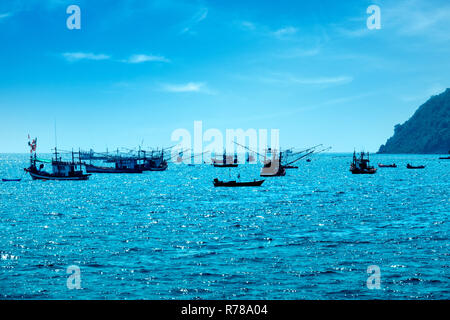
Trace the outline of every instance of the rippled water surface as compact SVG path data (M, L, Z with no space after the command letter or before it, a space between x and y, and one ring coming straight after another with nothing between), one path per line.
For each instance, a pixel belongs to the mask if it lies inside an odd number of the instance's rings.
M285 177L267 178L261 188L214 188L212 182L215 177L227 179L240 173L243 179L259 177L259 166L247 165L231 170L202 165L197 166L171 165L167 172L150 172L139 175L93 175L87 182L51 182L33 181L26 175L21 182L0 182L0 297L10 299L313 299L450 299L450 258L449 242L450 183L450 160L437 160L438 156L374 155L371 162L397 163L399 168L379 168L376 175L353 175L348 171L351 154L332 154L314 157L312 163L300 162L298 170L289 170ZM0 156L0 174L2 178L20 177L27 163L27 155L4 155ZM76 264L81 270L81 290L68 290L66 268ZM366 285L369 265L378 265L381 271L381 290L369 290ZM425 170L406 170L407 162L426 165Z

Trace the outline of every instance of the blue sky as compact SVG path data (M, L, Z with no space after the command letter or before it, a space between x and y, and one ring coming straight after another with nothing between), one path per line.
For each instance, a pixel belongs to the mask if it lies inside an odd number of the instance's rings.
M12 0L0 2L0 152L27 152L27 133L38 137L38 152L48 152L54 146L54 123L56 119L59 145L64 148L92 148L101 150L125 147L171 145L170 136L175 129L185 128L193 132L193 120L202 120L204 129L279 129L282 147L299 147L324 143L337 152L359 149L374 151L392 135L394 125L408 119L421 103L450 86L450 4L447 0L439 1L414 0L370 1L231 1L120 0L116 1ZM377 4L381 10L381 30L371 30L366 28L367 6ZM66 9L71 3L81 7L81 30L68 30Z

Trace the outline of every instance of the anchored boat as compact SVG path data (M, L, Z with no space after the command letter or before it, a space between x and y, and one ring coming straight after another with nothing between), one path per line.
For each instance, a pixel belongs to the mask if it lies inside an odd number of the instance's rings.
M221 181L216 178L213 181L214 187L246 187L261 186L265 180L256 180L249 182L244 182L230 181L224 182L226 181Z
M375 174L377 170L377 169L372 166L369 165L370 161L369 157L369 153L367 153L367 158L365 158L366 154L363 152L360 153L360 157L358 159L357 157L355 151L353 155L353 160L350 167L350 171L354 174Z
M234 160L233 157L229 156L226 155L226 152L224 152L222 159L222 160L215 158L213 158L211 159L214 167L225 168L238 167L238 158L236 153L234 156Z
M30 158L30 167L23 169L28 173L29 173L33 180L58 180L67 181L84 180L88 180L90 174L83 173L83 162L82 164L79 158L76 163L74 153L72 152L72 161L62 161L62 157L58 157L58 152L55 146L55 158L51 160L42 160L37 158L35 150L36 150L36 139L33 140L34 148L33 146ZM44 163L51 163L52 167L52 172L44 171ZM37 165L39 162L39 166Z
M277 153L276 151L272 153L272 159L269 160L265 159L263 167L260 172L260 176L263 177L286 176L286 170L285 166L282 165L282 152ZM267 154L267 152L265 156L266 158Z
M406 167L408 168L406 169L424 169L425 167L424 165L414 166L413 166L408 163Z
M397 166L394 162L394 164L384 165L386 164L378 164L378 167L383 168L397 168Z

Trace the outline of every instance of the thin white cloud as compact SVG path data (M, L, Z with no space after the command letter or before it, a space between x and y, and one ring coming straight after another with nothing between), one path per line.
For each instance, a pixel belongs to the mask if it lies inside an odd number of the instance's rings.
M241 28L248 30L255 30L256 28L255 24L249 21L241 21L239 24Z
M162 56L151 55L139 54L134 54L127 59L121 61L124 62L133 64L137 64L147 62L168 62L170 61L166 58Z
M201 93L211 93L209 89L206 87L205 83L199 82L187 82L189 83L179 84L166 84L162 86L162 90L167 92L180 93L192 92Z
M1 21L13 15L12 14L11 12L7 12L5 13L0 13L0 21Z
M320 53L320 49L318 47L314 48L307 49L301 48L294 48L278 54L276 54L276 57L286 59L292 59L304 57L309 57L316 56Z
M296 34L298 31L298 29L292 26L287 26L289 27L285 27L272 32L272 34L276 37L282 37Z
M268 77L262 77L258 79L263 82L271 83L307 85L338 85L347 84L353 81L353 77L347 76L323 77L309 77L311 78L298 77L286 74L275 74Z
M192 30L195 25L196 25L207 18L208 14L208 9L206 8L201 8L201 9L197 11L197 12L190 20L187 24L181 31L182 34L186 33L190 33L190 34L194 33Z
M104 60L108 60L112 57L108 56L110 55L80 52L67 52L62 54L64 58L68 61L73 62L83 60L93 60L97 61Z

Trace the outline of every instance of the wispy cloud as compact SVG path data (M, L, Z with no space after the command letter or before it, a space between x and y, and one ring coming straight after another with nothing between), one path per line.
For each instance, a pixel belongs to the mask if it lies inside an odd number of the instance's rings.
M104 60L108 60L112 57L108 56L110 55L80 52L67 52L62 54L65 59L70 62L73 62L83 60L93 60L97 61Z
M201 93L211 93L211 92L207 87L205 83L199 82L187 82L189 83L179 84L165 84L162 86L162 90L167 92L180 93L192 92Z
M404 102L411 102L424 101L428 100L431 96L440 94L446 90L446 87L438 83L432 85L425 90L421 91L423 92L406 95L400 96L400 100Z
M408 36L422 36L436 40L444 40L446 41L450 39L450 7L449 3L437 5L429 1L417 0L406 0L404 1L397 1L394 6L386 8L384 15L387 27L396 29L399 35Z
M340 85L347 84L353 81L353 77L349 76L320 77L299 77L287 74L272 74L271 76L265 77L260 77L259 80L263 82L272 83L300 85L326 85L324 86L333 85Z
M192 29L196 25L207 18L208 14L208 9L206 8L201 8L201 9L197 11L197 12L186 24L186 25L181 31L182 34L187 33L193 34L194 33Z
M0 13L0 22L5 19L12 16L12 13L11 12L7 12L5 13Z
M286 59L291 59L305 57L310 57L318 55L320 52L319 46L318 47L306 49L302 48L294 48L278 54L276 54L276 57Z
M170 62L169 59L168 59L163 56L150 55L142 54L134 54L127 59L121 61L126 63L137 64L147 62Z
M265 25L259 24L246 20L242 21L238 21L234 23L241 29L245 31L250 31L263 36L270 37L274 37L280 39L285 39L298 33L299 29L294 26L286 26L281 28L275 29L269 27Z
M249 21L241 21L239 24L239 25L242 29L249 30L254 30L256 29L256 25L253 23Z
M273 30L272 35L279 38L287 36L296 34L298 32L298 28L292 26L288 26L274 31Z

